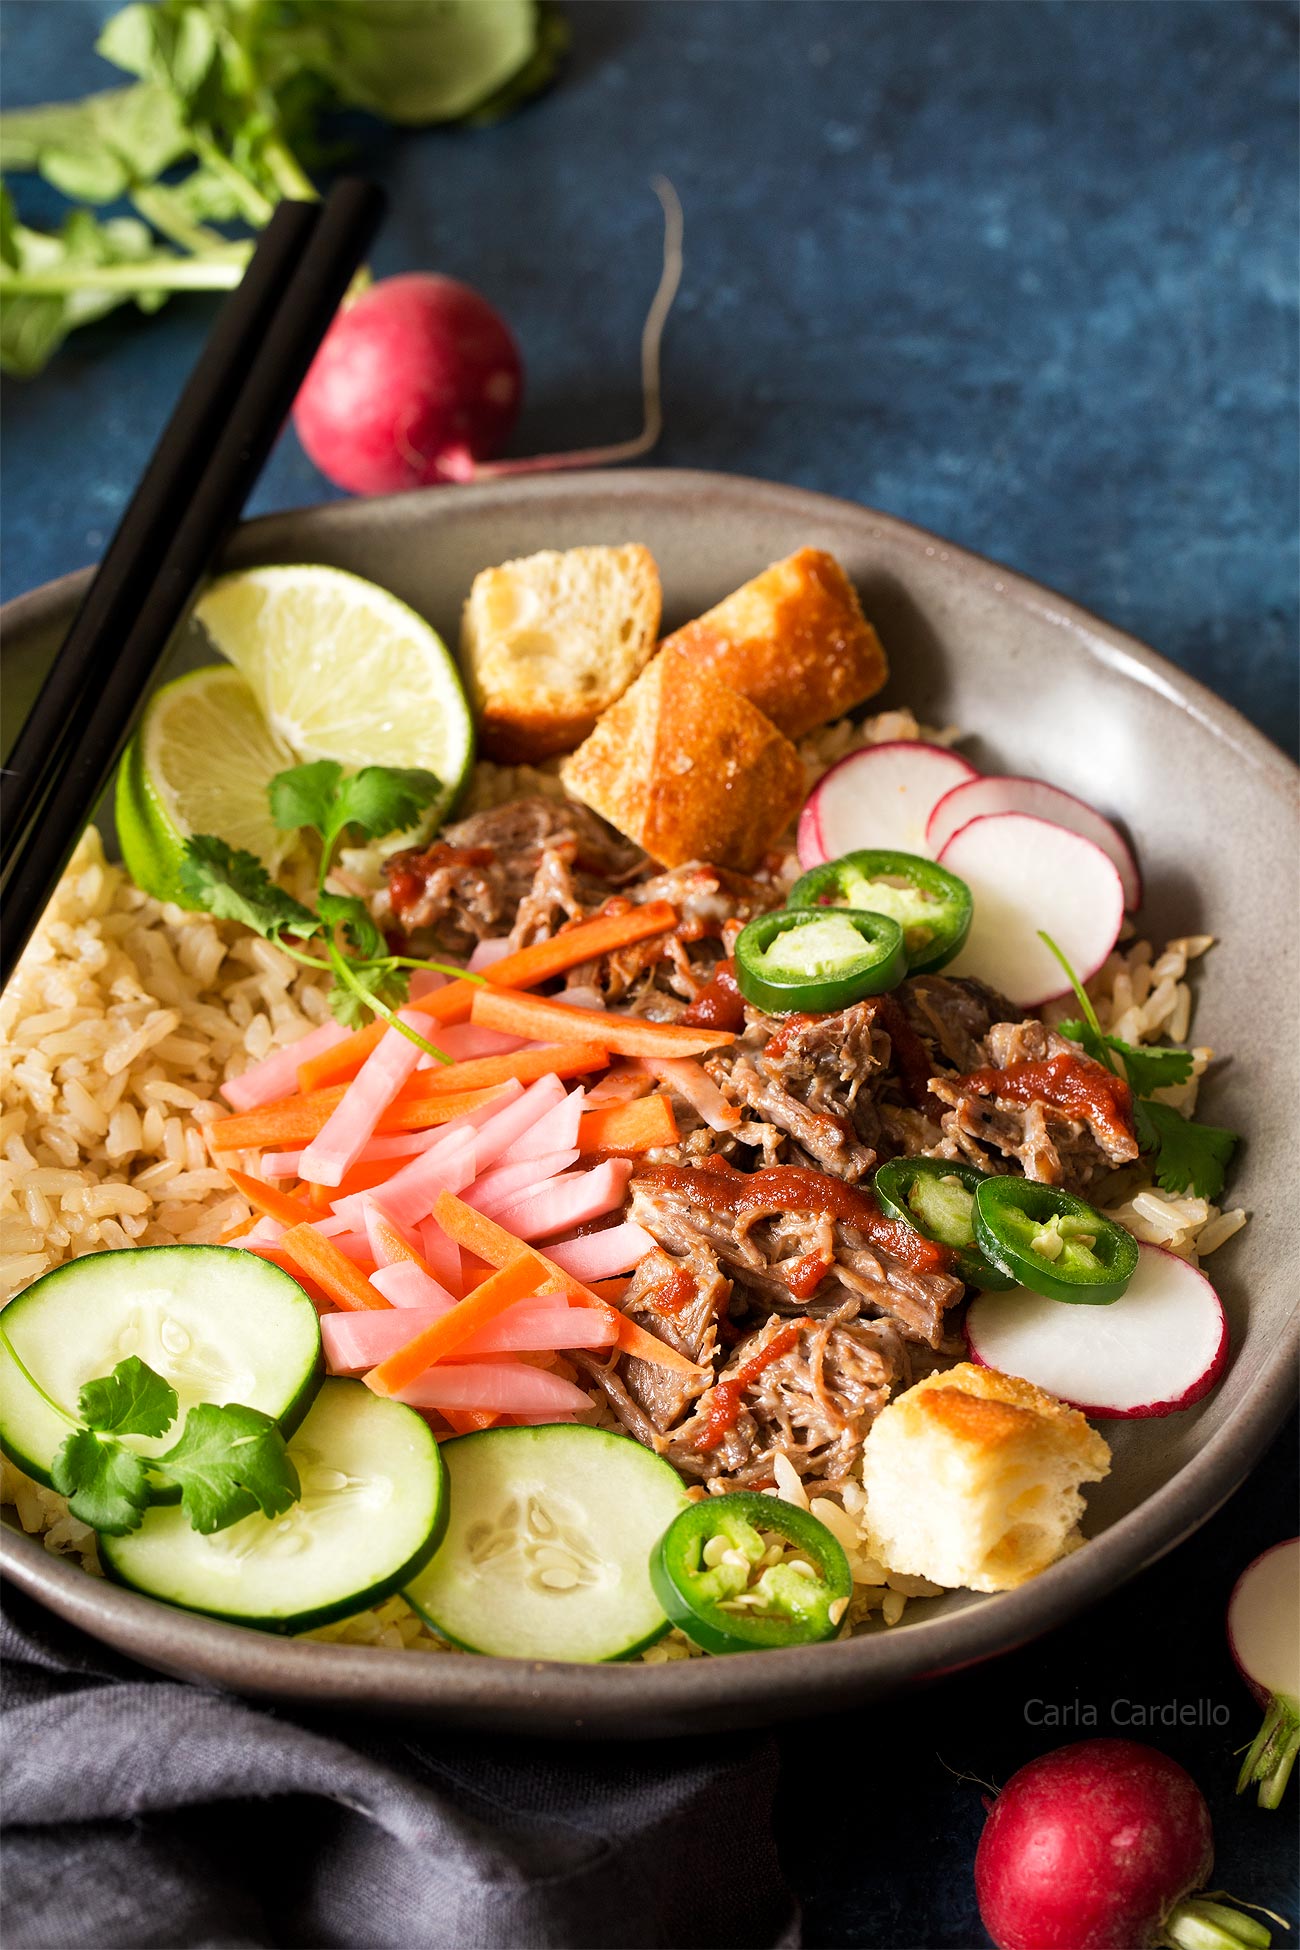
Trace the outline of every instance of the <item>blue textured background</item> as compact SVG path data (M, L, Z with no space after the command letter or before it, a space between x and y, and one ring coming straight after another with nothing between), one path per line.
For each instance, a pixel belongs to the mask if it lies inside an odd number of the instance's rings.
M558 89L500 128L399 137L363 126L358 160L388 183L394 203L375 268L435 267L478 284L518 330L529 368L529 401L514 444L519 453L622 437L635 428L637 339L659 260L659 220L648 177L670 174L687 208L687 273L665 353L668 430L659 459L786 479L876 504L1043 579L1143 638L1217 689L1289 750L1297 740L1297 11L1292 5L925 4L579 0L573 54ZM1233 1750L1251 1736L1254 1714L1222 1645L1222 1607L1236 1570L1297 1522L1294 1427L1226 1512L1137 1584L1035 1648L925 1695L787 1734L780 1837L813 1945L972 1945L981 1942L968 1871L982 1817L979 1789L945 1769L1000 1781L1029 1756L1079 1732L1145 1731L1113 1716L1173 1704L1210 1723L1145 1729L1196 1773L1214 1806L1222 1882L1294 1915L1294 1825L1232 1800ZM148 323L124 314L78 336L38 381L4 387L0 573L6 597L96 557L211 320L213 300L187 299ZM107 7L84 0L6 0L0 19L4 101L33 102L112 83L89 47ZM331 492L287 435L261 482L256 511L319 500ZM58 199L22 184L23 208L48 221Z

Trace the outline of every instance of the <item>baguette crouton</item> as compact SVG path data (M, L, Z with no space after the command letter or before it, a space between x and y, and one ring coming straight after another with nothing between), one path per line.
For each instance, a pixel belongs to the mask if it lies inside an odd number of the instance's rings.
M804 773L797 751L754 706L681 652L665 648L600 720L593 732L560 769L564 787L667 867L698 859L743 872L751 871L793 818L804 795Z
M792 741L844 713L882 687L889 670L877 633L863 616L855 590L834 556L809 546L771 566L713 608L666 639L666 646L677 649L752 701Z
M1078 1543L1077 1526L1084 1507L1079 1484L1103 1479L1111 1467L1109 1446L1079 1413L1025 1381L969 1362L933 1374L903 1393L877 1416L863 1448L863 1480L867 1495L866 1524L873 1550L891 1570L923 1576L945 1586L992 1592L1012 1588L1033 1577Z
M476 577L463 613L460 661L475 710L484 754L503 763L534 763L554 754L571 751L641 670L654 651L659 627L662 594L655 560L643 545L629 544L542 552L483 571Z

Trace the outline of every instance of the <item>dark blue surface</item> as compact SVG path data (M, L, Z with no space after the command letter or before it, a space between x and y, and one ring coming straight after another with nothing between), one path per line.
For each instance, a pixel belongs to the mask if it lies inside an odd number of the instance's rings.
M786 479L875 504L1039 577L1135 633L1213 686L1291 751L1297 738L1296 10L1291 5L910 5L601 0L573 6L575 51L558 89L500 128L402 137L367 128L360 160L388 183L394 203L375 268L431 267L469 279L503 309L526 351L530 391L516 452L620 438L637 425L636 342L657 269L660 221L647 179L667 172L687 209L687 274L667 342L664 462ZM1137 1584L1038 1647L898 1705L788 1735L781 1840L814 1945L968 1945L981 1942L969 1881L981 1792L945 1768L996 1780L1065 1737L1118 1730L1116 1703L1228 1710L1228 1721L1144 1730L1194 1771L1214 1806L1222 1882L1294 1915L1294 1820L1232 1801L1233 1749L1251 1737L1254 1713L1223 1648L1222 1605L1237 1569L1297 1523L1294 1427L1227 1512ZM4 388L3 591L8 596L93 558L102 546L211 319L214 301L194 298L147 322L121 316L79 336L38 381ZM5 101L39 101L113 80L89 52L93 26L112 9L80 0L6 0L0 20ZM252 504L257 511L317 500L330 492L287 435ZM1037 1700L1068 1716L1055 1730Z

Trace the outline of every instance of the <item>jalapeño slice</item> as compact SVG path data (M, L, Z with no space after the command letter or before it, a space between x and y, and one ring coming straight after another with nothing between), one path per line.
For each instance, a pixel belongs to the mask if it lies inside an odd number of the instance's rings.
M812 869L797 881L789 896L791 907L845 907L882 913L895 919L902 928L910 973L934 971L952 960L965 942L971 925L974 901L967 883L932 861L907 852L882 849L857 850Z
M985 1179L975 1192L974 1227L976 1242L986 1258L1016 1282L1051 1299L1072 1303L1105 1304L1121 1298L1138 1266L1138 1247L1133 1235L1078 1198L1056 1189L1018 1177L998 1176Z
M670 1620L706 1651L716 1654L796 1646L829 1639L837 1634L852 1593L852 1577L843 1548L823 1523L791 1504L753 1492L708 1497L680 1512L651 1553L650 1576L655 1595Z
M888 1216L906 1223L926 1237L955 1250L959 1276L968 1284L987 1290L1003 1290L1017 1283L987 1260L976 1243L974 1227L974 1194L987 1175L972 1165L931 1158L898 1158L880 1167L872 1180L877 1202Z
M886 915L847 909L789 908L759 916L747 924L737 939L734 953L737 983L746 1000L768 1013L825 1013L842 1009L864 998L896 987L908 970L901 926Z

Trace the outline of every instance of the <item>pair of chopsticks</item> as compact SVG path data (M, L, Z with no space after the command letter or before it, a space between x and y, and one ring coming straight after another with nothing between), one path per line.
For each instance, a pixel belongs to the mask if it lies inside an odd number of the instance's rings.
M0 983L11 974L134 728L152 678L238 516L281 429L309 365L377 229L385 202L376 185L350 178L337 184L323 204L284 202L277 208L237 289L228 298L14 746L0 782Z

